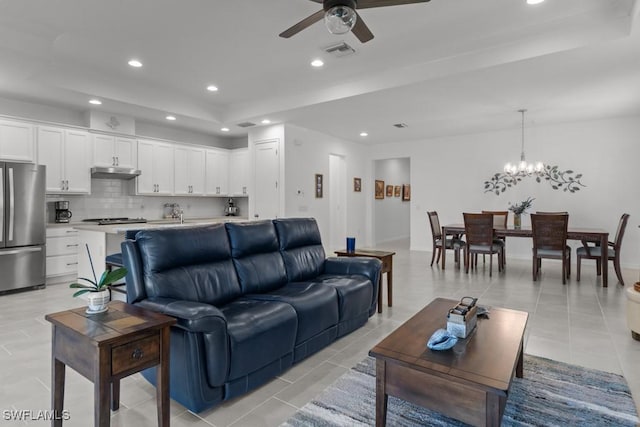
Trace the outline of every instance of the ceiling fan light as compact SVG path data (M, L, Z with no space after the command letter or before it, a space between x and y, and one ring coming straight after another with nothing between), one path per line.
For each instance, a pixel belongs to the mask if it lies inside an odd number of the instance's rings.
M335 34L344 34L350 31L356 23L357 19L357 15L354 9L348 6L338 5L326 10L324 20L325 20L325 24L330 33Z

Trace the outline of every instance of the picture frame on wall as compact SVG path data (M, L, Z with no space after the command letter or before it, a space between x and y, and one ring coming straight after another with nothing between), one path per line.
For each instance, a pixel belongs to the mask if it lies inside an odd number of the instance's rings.
M384 199L384 188L385 184L384 181L380 180L375 180L375 191L374 196L375 194L375 199Z
M386 188L386 197L393 197L393 192L394 186L392 185L387 185Z
M356 192L361 192L361 178L357 177L354 177L354 187L353 191Z
M394 197L400 197L401 195L401 185L400 187L399 185L394 187Z
M411 192L410 185L408 184L404 184L402 187L402 201L410 201L411 199Z
M321 174L315 174L315 197L318 198L322 198L323 196L323 175Z

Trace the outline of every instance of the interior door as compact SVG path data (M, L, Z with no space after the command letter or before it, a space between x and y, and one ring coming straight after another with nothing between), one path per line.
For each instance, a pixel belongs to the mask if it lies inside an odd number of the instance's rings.
M254 219L274 219L278 217L279 213L280 200L279 165L279 140L269 140L271 141L257 142L255 145L254 168L255 172L255 179L254 186L255 190L254 199Z

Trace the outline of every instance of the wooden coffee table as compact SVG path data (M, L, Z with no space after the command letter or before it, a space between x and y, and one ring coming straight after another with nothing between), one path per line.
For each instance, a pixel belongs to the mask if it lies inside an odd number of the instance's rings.
M477 327L468 338L459 341L454 348L444 351L433 351L426 347L426 342L435 330L446 327L446 313L459 301L437 298L373 348L368 354L376 358L376 426L384 426L386 422L387 402L389 394L473 425L499 426L503 415L509 390L514 374L521 379L523 374L523 337L529 313L501 308L490 308L490 319L479 318Z

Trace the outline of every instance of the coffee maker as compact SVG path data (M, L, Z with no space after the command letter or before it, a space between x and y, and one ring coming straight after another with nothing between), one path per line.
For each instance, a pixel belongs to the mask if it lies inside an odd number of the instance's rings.
M56 201L55 204L55 223L69 223L73 213L69 210L69 201Z
M238 208L235 204L232 198L229 198L227 202L227 206L225 207L224 212L226 216L234 216L238 214Z

